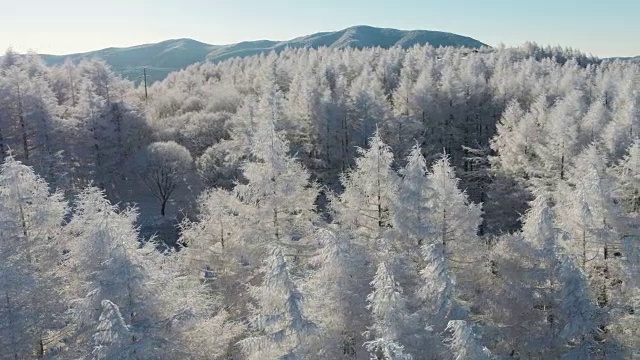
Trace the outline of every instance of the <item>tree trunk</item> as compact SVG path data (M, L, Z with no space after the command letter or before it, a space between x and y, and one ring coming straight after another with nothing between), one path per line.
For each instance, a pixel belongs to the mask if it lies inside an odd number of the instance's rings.
M2 133L2 129L0 129L0 162L3 162L6 156L5 146L4 143L4 139Z
M219 219L220 225L220 240L222 249L224 249L225 245L224 230L224 224L222 220L222 216L220 216L220 221Z
M39 359L43 359L44 357L44 343L42 338L39 339L38 347L37 358Z
M377 202L378 224L378 234L380 235L382 231L382 229L384 225L382 215L381 193L380 172L380 156L378 153L377 160Z
M29 160L29 155L28 138L26 124L26 120L23 113L23 108L21 94L20 86L18 84L17 88L18 96L18 117L20 125L21 131L22 142L25 160L28 162Z
M164 198L161 203L161 216L164 217L165 215L166 204L168 200L168 198Z
M446 223L447 225L447 220L446 209L444 209L443 212L443 216L442 235L442 245L445 246L446 246L446 240L447 228Z
M274 214L273 219L274 229L276 240L280 240L279 228L278 215L278 210L276 206L273 211Z
M586 272L586 231L583 226L582 237L582 267Z
M14 360L18 360L18 353L16 349L15 350L16 343L15 332L11 330L11 345L13 349L14 355ZM10 313L12 308L10 298L8 291L5 292L6 308ZM10 315L8 322L9 328L13 328L13 322L11 317Z
M0 126L0 162L4 162L4 159L7 155L5 148L4 142L4 138L2 135L2 129ZM0 123L1 125L1 121Z

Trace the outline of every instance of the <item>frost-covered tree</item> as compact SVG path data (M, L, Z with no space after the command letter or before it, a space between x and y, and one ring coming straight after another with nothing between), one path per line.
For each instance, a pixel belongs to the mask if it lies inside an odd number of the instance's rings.
M232 255L237 250L241 242L239 237L243 227L242 218L238 216L243 204L232 192L221 189L213 189L201 195L200 201L199 218L193 222L187 219L182 225L182 235L181 242L188 246L187 252L192 252L192 259L201 266L218 264L219 271L230 271L233 262L239 260Z
M7 48L3 55L1 60L0 67L3 70L7 69L17 64L19 60L19 55L14 51L12 47L8 47L10 48Z
M605 127L610 120L610 114L606 105L606 100L598 99L592 103L584 116L580 125L580 129L582 133L582 137L581 141L584 143L590 143L597 140L599 135L604 131Z
M640 140L636 140L628 149L627 153L615 168L616 186L616 197L621 200L628 212L633 213L640 213Z
M372 354L370 359L377 360L412 360L413 356L407 353L402 345L398 345L395 341L391 341L379 338L371 341L368 341L365 345L368 351Z
M640 71L636 69L630 71L624 79L621 79L620 92L614 103L611 119L604 130L603 135L603 141L611 156L617 158L622 156L626 150L640 134L640 97L637 93L637 87L640 82L639 77Z
M392 225L393 214L392 213L397 191L398 175L392 170L393 156L390 149L382 140L378 130L369 141L369 149L357 149L361 155L356 161L355 168L342 176L342 183L345 189L333 203L333 207L337 213L337 221L347 229L359 229L372 238L380 237L385 230Z
M367 297L367 308L371 310L373 317L373 325L369 328L368 333L373 340L365 343L365 346L370 353L373 359L411 359L411 356L404 354L402 343L406 334L407 323L409 320L409 316L407 308L407 300L400 285L395 279L388 266L385 262L381 262L378 267L374 278L371 284L373 290Z
M405 238L407 243L411 242L410 248L415 249L422 245L423 241L431 236L433 231L429 222L431 209L429 203L432 193L431 183L427 175L427 165L420 146L416 145L412 148L410 155L407 158L407 165L402 169L401 174L402 178L398 186L398 190L394 212L394 228Z
M428 326L441 330L447 325L447 319L454 319L464 315L456 299L455 288L456 283L455 278L449 267L443 244L431 244L429 245L424 245L422 250L424 259L425 267L420 270L420 284L418 288L418 296L421 301L422 310L427 317Z
M47 183L30 168L9 156L0 169L0 274L0 295L2 299L0 306L0 352L2 357L17 358L43 357L50 344L48 340L50 332L56 332L64 327L64 301L61 291L63 282L58 272L60 250L59 237L63 218L68 210L61 193L50 193Z
M15 145L15 150L19 152L20 158L28 162L33 148L31 133L33 126L28 120L25 111L26 103L25 88L29 82L28 74L17 66L13 66L3 71L4 79L6 81L3 108L9 109L9 114L15 130L12 141Z
M368 324L370 317L366 310L366 293L369 289L369 280L372 272L368 264L367 257L361 246L348 233L342 232L335 233L329 229L319 229L316 236L322 247L319 254L310 261L315 270L304 283L304 288L308 293L308 306L310 318L319 325L319 333L317 339L317 349L324 356L335 358L361 358L364 339L362 335Z
M232 307L220 300L221 287L232 288L227 283L219 286L212 286L212 282L217 282L222 276L217 277L214 281L209 277L202 277L200 271L194 271L194 263L190 258L198 253L187 248L177 252L171 251L155 256L153 271L150 275L154 284L161 288L154 294L157 298L155 305L165 333L166 344L164 348L163 357L199 359L218 359L233 354L234 345L245 329L244 325L232 316ZM201 270L197 266L195 270Z
M150 278L152 259L156 252L152 242L141 248L134 223L137 214L132 210L120 212L105 199L103 192L96 188L88 188L78 196L75 206L74 216L65 228L67 235L65 246L67 253L66 265L70 284L68 297L75 299L70 303L76 326L75 338L80 351L87 351L90 335L99 325L100 307L103 300L108 300L117 305L132 335L129 339L130 345L142 351L149 352L160 347L163 342L162 331L159 331L155 291Z
M0 105L3 109L4 119L0 120L0 127L5 127L2 136L3 146L12 148L16 157L33 167L49 181L58 180L57 178L63 171L60 165L59 152L62 148L60 134L61 120L58 106L56 100L43 71L29 71L27 62L20 62L19 66L14 66L4 72L4 76L0 76Z
M319 156L313 153L326 151L326 139L327 135L323 102L323 98L328 90L316 84L316 78L308 71L300 70L293 78L291 84L286 109L288 122L287 127L292 129L287 132L291 140L292 148L299 156Z
M73 140L68 143L61 141L62 159L75 165L68 175L72 184L92 182L108 191L110 196L119 195L121 180L126 178L129 170L126 166L136 152L148 144L148 132L141 103L134 100L130 95L132 84L117 77L104 62L83 60L77 66L69 62L51 72L51 80L54 84L52 91L57 98L62 119L60 128L65 136Z
M447 331L451 332L451 336L448 340L448 345L454 355L454 360L490 359L491 355L487 348L482 346L477 339L471 326L469 323L463 320L451 320L448 324Z
M450 164L449 158L445 155L433 164L428 176L432 189L432 193L428 203L430 208L430 213L427 219L434 229L428 243L441 243L450 252L450 248L463 247L477 243L477 232L481 221L481 206L470 202L465 192L460 190L458 186L459 181L455 174L454 168Z
M614 269L617 265L613 258L612 250L619 244L621 227L619 206L613 200L613 180L606 170L606 159L595 146L591 145L579 156L571 173L569 179L573 187L564 192L560 202L562 209L561 226L573 235L567 245L573 255L578 257L582 269L597 277L602 279L600 301L608 304L609 280L615 273ZM595 273L587 270L588 263L594 267L589 266Z
M530 203L530 207L523 217L522 240L525 245L519 255L524 257L521 262L523 268L522 272L526 281L525 285L529 293L533 295L530 300L531 311L533 315L530 320L529 328L534 329L536 336L530 336L527 346L529 350L546 356L557 357L562 346L559 335L562 325L563 310L561 306L562 298L560 292L563 286L560 276L561 262L564 251L560 244L563 233L556 224L556 216L547 196L541 193ZM527 292L523 292L520 296L525 296Z
M351 98L349 115L350 121L349 125L352 129L354 143L363 148L365 147L372 136L376 136L378 129L382 129L387 120L390 115L390 110L380 83L375 79L369 70L365 70L353 83L351 87L350 100Z
M181 235L179 242L186 246L177 254L179 261L184 262L180 275L206 281L211 296L215 295L218 299L213 307L234 307L243 312L248 311L246 307L248 299L244 294L246 289L234 285L238 283L243 283L253 276L254 266L248 266L254 258L250 255L260 255L264 253L264 249L257 249L247 246L253 238L244 238L252 235L253 228L247 226L247 220L244 216L245 206L233 192L220 189L213 189L200 196L199 215L196 221L184 220L181 226Z
M481 216L482 212L480 205L470 202L465 192L458 189L458 180L449 162L448 157L444 156L434 163L428 175L432 190L428 205L430 209L426 220L431 226L431 233L424 243L426 245L439 244L439 250L446 259L441 261L455 261L456 267L452 268L458 284L457 291L468 296L476 292L480 287L478 278L484 276L483 265L486 248L478 236L478 230L482 220Z
M99 143L100 151L104 161L100 170L101 181L108 179L118 179L117 175L123 175L124 171L122 164L129 162L137 151L141 149L144 145L148 143L145 120L140 110L136 109L133 105L123 101L113 102L101 110L98 121L94 133Z
M172 118L165 121L173 121L182 126L177 128L175 136L177 142L185 146L194 157L201 156L206 149L218 143L222 140L228 138L228 131L233 114L223 111L206 111L206 108L201 111L195 112L188 112L180 116L180 118Z
M580 92L574 91L568 96L557 103L549 112L545 122L539 124L542 126L541 142L537 144L534 150L539 160L538 166L543 177L552 176L551 185L555 184L558 180L562 180L566 179L567 171L578 151L578 123L585 111L583 96Z
M193 160L188 150L184 147L172 141L168 142L157 142L148 146L144 152L143 157L143 168L140 173L141 179L144 184L160 202L160 212L161 216L165 216L167 202L178 186L185 181L185 177L187 173L192 167Z
M207 186L231 189L235 186L236 182L240 180L241 176L240 165L238 161L233 161L229 159L227 150L222 146L229 143L227 141L225 144L219 143L221 146L212 146L206 149L204 152L196 161L197 172Z
M243 352L251 359L276 358L294 359L308 356L308 345L317 328L316 324L309 320L304 310L304 297L292 275L290 267L280 246L274 246L264 264L262 285L251 289L251 293L258 303L252 322L251 335L240 342Z
M255 160L246 162L242 168L246 183L237 185L234 191L245 206L241 210L241 215L247 221L243 229L243 239L247 244L263 246L272 242L292 247L297 241L306 236L313 230L312 224L316 217L314 202L318 194L316 187L310 180L310 174L295 158L289 155L289 147L283 133L275 130L279 120L277 109L266 104L257 127L251 150L251 154Z
M524 112L519 103L511 102L503 113L501 119L497 125L497 134L491 141L491 148L499 152L499 156L492 159L493 165L503 171L510 174L523 176L530 171L532 152L532 143L531 138L534 133L534 127L530 126L531 120L535 120L532 115Z
M563 283L560 305L564 313L564 317L561 319L563 326L559 335L566 343L570 350L564 357L570 359L590 358L593 354L595 350L594 336L598 330L598 312L596 304L592 299L590 295L589 285L587 281L585 273L580 269L571 257L565 256L560 258L560 279Z
M128 327L123 318L117 305L108 300L103 300L101 304L102 310L96 332L93 336L95 346L92 352L96 359L128 358L134 356L133 346L131 346L131 335Z
M606 331L616 322L618 317L612 309L627 306L627 297L623 294L627 293L625 269L626 264L622 261L619 251L623 246L624 232L629 231L625 224L623 214L618 203L614 199L614 182L606 167L606 159L596 146L589 146L578 158L569 179L573 189L567 190L561 200L562 217L560 215L560 224L571 236L565 243L568 252L575 257L580 270L586 274L585 279L588 289L588 293L593 295L601 311L608 312L610 317L599 317L597 326ZM604 339L599 351L612 351L618 346L613 343L609 333L604 332Z

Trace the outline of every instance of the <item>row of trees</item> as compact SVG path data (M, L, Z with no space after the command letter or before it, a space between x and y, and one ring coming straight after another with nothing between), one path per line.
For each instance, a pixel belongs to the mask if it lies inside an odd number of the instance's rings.
M259 97L272 86L279 87L279 130L283 130L300 160L322 184L340 190L339 174L355 164L356 147L364 147L377 127L397 159L404 159L417 141L429 163L446 151L473 201L486 203L484 229L493 233L518 229L518 210L504 214L500 203L504 197L524 199L505 207L525 211L527 194L512 181L523 176L561 176L580 150L594 141L606 144L607 157L618 161L637 135L638 65L621 62L601 62L570 50L550 49L527 43L524 47L474 51L425 46L403 49L293 49L262 56L193 65L150 87L148 100L143 90L113 74L104 62L91 60L49 68L35 55L4 54L0 79L0 156L5 157L10 149L16 158L32 166L51 183L71 195L90 182L106 189L109 200L147 202L131 194L145 183L130 175L143 165L139 152L155 141L174 142L187 148L200 176L182 175L190 180L190 200L178 205L187 212L195 208L196 195L207 186L220 186L230 189L241 175L240 164L250 156L250 140ZM499 173L488 173L489 158L499 152L505 163ZM517 158L523 150L526 158Z
M230 188L241 175L240 165L250 154L250 137L259 97L275 84L280 90L278 102L279 130L285 131L291 150L323 185L340 190L339 174L355 164L356 147L364 147L377 128L401 165L416 141L429 163L446 151L473 201L486 203L483 230L495 233L519 229L519 216L527 207L526 200L531 198L518 179L536 172L536 177L559 175L590 142L603 142L609 160L618 161L637 136L638 65L621 62L599 62L569 51L563 54L529 44L521 48L502 48L475 52L450 48L416 47L408 50L394 49L330 50L291 49L278 54L231 60L217 64L198 64L173 74L150 89L148 121L162 140L172 140L189 148L206 185ZM493 172L498 162L488 159L498 153L508 162L504 171ZM517 158L523 151L530 160ZM506 198L516 201L504 206ZM530 112L524 121L518 120Z

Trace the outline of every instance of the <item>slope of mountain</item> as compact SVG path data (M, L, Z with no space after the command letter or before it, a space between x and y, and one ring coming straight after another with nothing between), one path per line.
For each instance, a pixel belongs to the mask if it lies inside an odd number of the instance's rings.
M340 31L332 32L323 32L301 37L286 41L279 42L271 41L264 41L246 42L218 47L208 54L207 59L215 62L238 56L248 56L272 51L280 51L287 48L296 48L307 47L312 48L327 47L340 49L350 47L356 48L373 47L389 48L395 46L407 48L417 44L430 44L435 47L444 46L479 48L487 45L471 38L446 32L419 30L407 31L403 30L378 28L367 26L355 26Z
M148 80L152 81L164 79L167 74L203 60L209 52L217 46L207 44L190 39L176 39L155 43L123 48L110 48L84 53L65 55L41 55L44 61L50 65L61 64L68 58L74 62L84 58L100 58L106 61L114 70L125 77L135 81L141 80L142 68L146 67Z
M124 48L109 48L91 52L67 55L42 55L44 61L50 65L62 64L67 58L76 61L85 58L102 58L117 72L134 81L140 81L142 73L142 68L146 67L149 82L164 79L168 73L184 68L194 63L206 60L216 62L231 58L248 56L291 48L307 47L311 48L326 47L340 49L350 47L358 48L369 47L379 47L386 48L397 46L407 48L417 44L430 44L434 46L448 46L478 48L486 45L474 39L456 34L435 31L386 29L367 26L356 26L333 32L322 32L285 41L273 41L267 40L251 41L228 45L212 45L189 39L178 39Z

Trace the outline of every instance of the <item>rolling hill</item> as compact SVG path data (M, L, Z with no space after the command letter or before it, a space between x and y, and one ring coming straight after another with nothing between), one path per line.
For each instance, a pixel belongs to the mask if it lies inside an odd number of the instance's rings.
M640 56L637 56L633 57L612 57L603 59L603 60L608 61L626 61L640 64Z
M472 38L445 32L421 30L402 30L361 26L355 26L340 31L316 33L286 41L263 40L242 42L229 45L212 45L189 39L178 39L124 48L109 48L90 52L65 55L42 55L43 60L50 65L62 64L67 58L76 61L85 58L100 58L105 60L115 71L136 82L141 80L142 68L147 68L148 81L152 82L164 79L169 73L205 60L215 62L235 57L242 57L282 50L288 48L317 47L342 48L351 47L355 48L374 47L389 48L395 46L407 48L417 44L430 44L434 46L448 46L478 48L486 45Z

